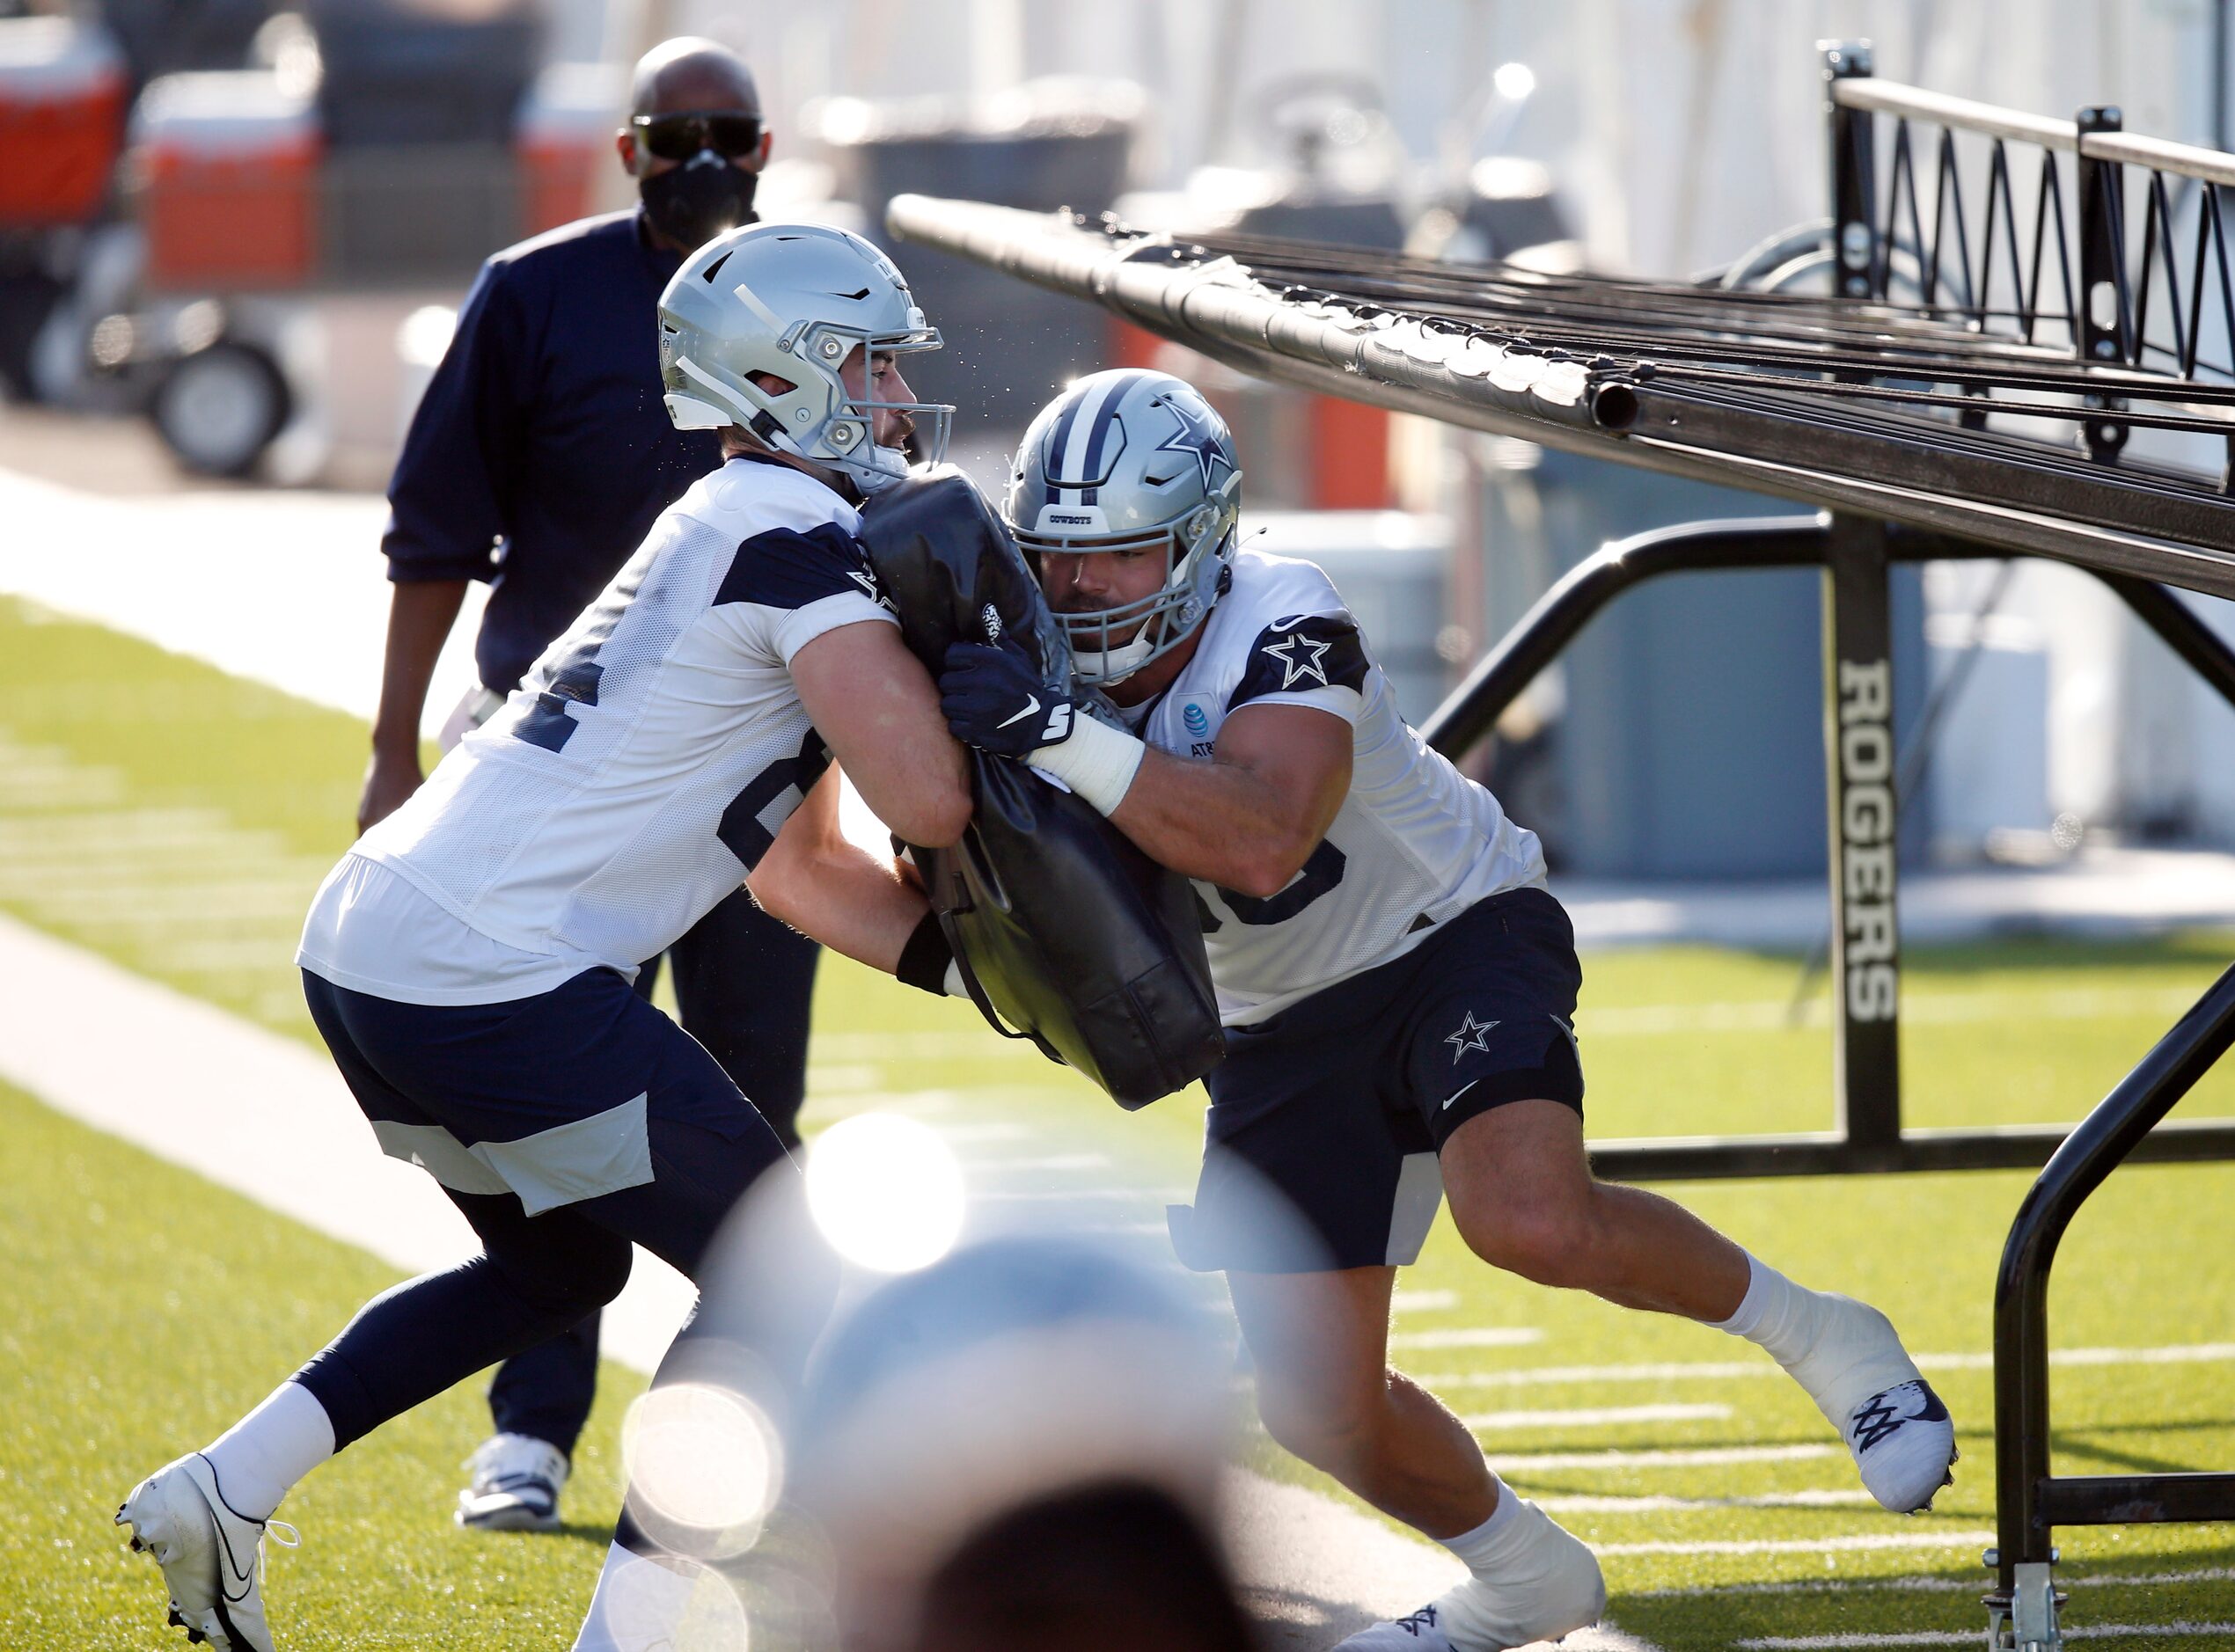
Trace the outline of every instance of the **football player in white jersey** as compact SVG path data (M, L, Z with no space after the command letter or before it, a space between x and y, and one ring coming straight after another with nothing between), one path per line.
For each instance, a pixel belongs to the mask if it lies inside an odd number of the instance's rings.
M1191 386L1166 374L1121 369L1081 378L1042 413L1020 450L1005 511L1072 643L1078 680L1106 693L1132 733L1080 713L1012 650L962 643L949 651L940 683L950 726L968 743L1033 764L1094 804L1151 857L1195 881L1228 1048L1210 1076L1206 1157L1193 1211L1176 1211L1175 1240L1191 1264L1224 1269L1256 1363L1263 1421L1283 1445L1455 1552L1470 1578L1408 1619L1364 1630L1345 1647L1478 1652L1553 1637L1594 1620L1605 1602L1599 1567L1584 1546L1501 1486L1469 1431L1433 1396L1385 1363L1395 1269L1415 1259L1442 1194L1467 1244L1485 1261L1533 1280L1704 1322L1759 1342L1800 1383L1849 1444L1867 1488L1890 1510L1920 1509L1949 1478L1953 1428L1885 1316L1862 1303L1794 1284L1663 1196L1594 1180L1585 1153L1579 1051L1572 1022L1581 976L1566 916L1549 892L1538 841L1403 722L1355 621L1314 565L1235 548L1240 475L1225 424ZM1316 1239L1315 1255L1290 1252L1256 1215L1246 1188L1265 1181L1287 1198Z
M821 227L761 223L714 240L685 262L660 303L661 352L670 416L681 428L718 429L728 462L670 507L594 605L545 654L501 713L465 738L411 799L363 837L319 889L298 953L311 1012L383 1148L435 1175L484 1243L481 1255L376 1297L334 1341L225 1436L143 1480L117 1516L162 1565L175 1624L218 1647L269 1652L259 1575L264 1527L289 1488L334 1451L467 1376L564 1329L619 1292L637 1241L695 1279L724 1215L756 1181L788 1201L797 1175L775 1136L707 1053L630 988L639 960L657 955L742 882L834 757L883 820L917 843L955 842L971 811L963 750L944 727L930 674L905 647L858 539L860 502L905 471L902 445L912 432L939 448L949 408L915 402L895 358L939 343L893 264L862 238ZM625 1519L579 1646L649 1648L690 1592ZM627 1631L604 1609L624 1573L637 1628ZM783 1259L813 1298L817 1258ZM687 1332L669 1359L694 1357Z

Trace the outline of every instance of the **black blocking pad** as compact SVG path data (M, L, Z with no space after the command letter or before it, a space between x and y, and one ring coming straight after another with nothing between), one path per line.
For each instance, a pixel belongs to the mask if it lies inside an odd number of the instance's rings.
M1185 879L1154 864L1092 808L1015 761L971 751L975 818L953 849L912 851L978 1006L999 1032L1031 1038L1047 1056L1081 1071L1130 1110L1183 1087L1215 1066L1224 1048L1192 891ZM935 675L950 643L1010 638L1037 656L1051 683L1067 685L1069 657L1030 569L989 502L963 473L946 467L912 476L877 496L865 513L863 536L877 580L899 614L905 642Z

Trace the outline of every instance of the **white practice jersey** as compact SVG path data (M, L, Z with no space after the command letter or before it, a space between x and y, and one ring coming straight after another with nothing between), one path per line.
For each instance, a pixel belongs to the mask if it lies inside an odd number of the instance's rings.
M459 959L549 959L558 976L592 962L628 972L663 951L737 887L830 761L788 675L793 654L822 633L867 619L894 623L859 541L859 514L829 487L788 466L736 458L698 483L665 513L597 602L543 654L502 710L462 741L404 807L367 832L321 894L306 931L302 963L341 984L428 1001L472 1001ZM398 877L497 950L461 945L455 957L417 959L433 942L401 934L394 896L366 877L366 861ZM468 965L491 975L490 1002L542 989L532 970ZM377 917L352 933L348 905L358 898Z
M1270 898L1252 898L1198 881L1208 957L1224 1023L1255 1024L1311 993L1403 954L1439 925L1482 899L1513 888L1543 884L1546 870L1536 836L1507 820L1495 797L1433 751L1402 720L1381 670L1368 657L1356 624L1324 572L1309 563L1242 550L1235 559L1232 587L1212 610L1192 658L1135 727L1151 745L1184 757L1212 757L1224 720L1247 705L1306 705L1340 717L1354 727L1352 787L1324 839L1288 886Z

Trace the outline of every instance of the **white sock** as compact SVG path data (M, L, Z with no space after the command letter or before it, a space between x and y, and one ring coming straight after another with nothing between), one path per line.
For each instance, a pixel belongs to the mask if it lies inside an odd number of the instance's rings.
M299 1383L290 1380L281 1385L264 1401L205 1450L226 1502L238 1513L256 1520L267 1520L292 1486L336 1451L335 1436L329 1418L316 1398Z
M1457 1652L1487 1652L1555 1638L1596 1621L1605 1608L1603 1576L1591 1551L1541 1510L1501 1485L1498 1507L1489 1520L1472 1531L1441 1542L1469 1565L1470 1577L1434 1601L1440 1626Z
M1452 1538L1436 1540L1462 1561L1476 1575L1483 1575L1486 1565L1493 1565L1504 1546L1501 1540L1513 1528L1519 1517L1520 1499L1493 1474L1499 1497L1492 1515L1478 1526Z
M586 1617L574 1646L574 1652L665 1652L677 1643L676 1634L691 1605L697 1585L697 1568L691 1561L651 1560L617 1545L611 1545Z
M1749 1254L1750 1283L1738 1309L1730 1318L1711 1327L1757 1343L1788 1370L1810 1351L1821 1333L1826 1304L1821 1294L1799 1285Z
M1716 1327L1761 1345L1810 1395L1830 1422L1844 1435L1856 1407L1872 1396L1920 1375L1887 1318L1868 1304L1836 1293L1817 1291L1798 1284L1750 1255L1751 1282L1737 1312Z

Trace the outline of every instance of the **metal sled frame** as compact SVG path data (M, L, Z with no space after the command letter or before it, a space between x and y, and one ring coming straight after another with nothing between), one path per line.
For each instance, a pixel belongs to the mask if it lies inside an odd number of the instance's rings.
M1422 730L1440 751L1463 753L1606 603L1642 581L1687 570L1811 567L1822 569L1837 1129L1814 1134L1595 1144L1599 1167L1628 1179L2045 1166L2014 1219L1997 1276L1994 1327L1998 1539L1989 1644L2028 1652L2061 1646L2051 1537L2056 1524L2235 1519L2235 1473L2058 1478L2050 1473L2046 1297L2056 1244L2085 1198L2124 1161L2235 1158L2235 1124L2161 1122L2235 1040L2233 968L2074 1129L1904 1130L1900 1110L1888 569L1898 562L2040 555L2091 571L2225 698L2235 704L2235 654L2168 587L2235 598L2235 299L2221 189L2235 186L2235 156L2123 133L2118 110L2090 107L2068 122L1875 81L1866 45L1825 48L1831 217L1807 252L1829 275L1829 298L1477 267L1231 235L1188 244L1076 218L904 195L889 210L897 233L1103 306L1142 327L1254 375L1404 413L1794 501L1819 515L1689 525L1611 544L1568 574L1479 664ZM2122 450L2139 427L2224 438L2231 464L2217 476L2136 462ZM2128 215L2129 170L2143 179L2139 231ZM1975 219L1964 194L1978 179L1983 144L1984 206Z

